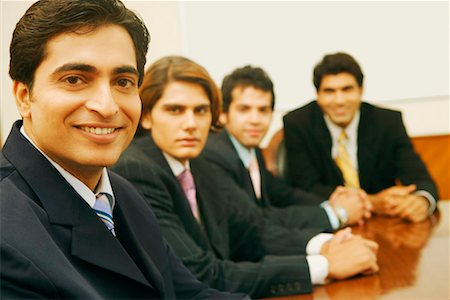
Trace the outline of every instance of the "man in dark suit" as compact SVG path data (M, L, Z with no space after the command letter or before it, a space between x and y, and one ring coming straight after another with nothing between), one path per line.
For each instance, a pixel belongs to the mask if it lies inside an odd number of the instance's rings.
M330 197L330 201L299 189L294 189L282 180L272 175L266 168L259 144L269 128L275 103L275 95L272 81L264 70L258 67L246 66L235 70L224 78L222 86L223 104L222 121L225 125L226 130L218 134L210 135L203 154L213 164L217 174L221 179L221 189L224 193L232 195L237 189L247 194L247 200L255 203L262 207L269 217L275 213L280 214L288 226L295 226L297 222L304 222L310 225L318 226L324 222L331 223L334 230L344 226L363 222L363 218L370 216L370 207L366 207L367 202L365 194L340 188ZM321 203L321 207L314 205L302 205L306 203L311 204ZM278 209L274 207L285 207L285 209Z
M434 211L438 197L436 187L419 156L415 153L402 121L400 112L380 108L361 101L363 86L363 74L359 65L350 55L343 53L336 53L324 57L314 70L314 82L317 92L317 100L287 114L284 118L284 130L289 178L293 185L326 197L339 185L344 185L357 189L361 188L368 194L376 213L392 215L397 215L414 222L423 220ZM397 179L402 185L396 185Z
M239 291L248 293L255 297L277 296L311 292L312 284L324 283L326 278L341 279L361 273L378 271L375 253L377 244L352 235L349 230L339 232L334 238L318 236L319 230L309 230L289 229L273 224L262 215L258 206L237 195L233 198L221 193L218 182L222 180L211 169L211 165L199 155L204 146L210 129L217 126L220 109L220 93L207 71L191 60L181 57L165 57L155 62L147 71L140 92L144 107L140 125L148 130L143 137L137 138L123 154L114 169L132 182L144 195L154 210L166 239L187 267L202 281L213 287L229 291ZM343 259L352 254L353 260ZM312 255L300 255L305 252Z
M138 87L142 79L149 38L146 27L139 18L117 0L52 0L38 2L31 6L16 26L12 39L10 71L16 103L23 120L15 123L0 156L0 294L2 298L47 299L169 299L242 298L246 296L218 292L199 282L174 254L163 238L153 212L133 186L118 175L107 171L105 167L114 164L131 140L138 124L141 108Z

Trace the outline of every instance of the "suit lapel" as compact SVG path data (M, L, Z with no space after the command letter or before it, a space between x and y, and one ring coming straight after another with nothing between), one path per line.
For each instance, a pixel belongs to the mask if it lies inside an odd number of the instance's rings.
M153 219L146 217L152 213L149 209L147 212L143 211L147 206L137 206L129 199L139 197L138 195L132 195L119 184L115 184L115 175L111 174L110 177L113 184L114 193L116 198L116 206L114 210L114 218L117 225L117 233L118 237L128 252L134 259L146 277L156 288L160 293L163 299L165 289L163 277L160 271L166 268L166 262L163 258L166 256L164 247L159 247L155 245L155 240L160 234L154 230L158 227L158 223L150 224L154 226L149 226L148 222ZM134 216L137 212L142 213L144 218L130 218L130 216ZM160 239L159 244L164 245L163 241Z
M373 126L371 113L372 114L371 106L366 103L362 103L361 107L361 111L360 120L358 128L358 142L357 140L358 148L357 152L358 161L358 165L360 180L360 184L362 188L367 188L369 185L369 179L375 163L374 157L379 145L375 127Z
M50 223L56 234L60 231L62 226L70 228L72 237L71 246L71 253L80 259L108 270L133 279L145 285L150 286L147 281L115 237L111 234L103 223L89 206L42 154L29 143L19 131L22 122L17 122L3 151L5 155L16 168L19 173L31 187L47 213Z
M264 206L269 206L270 204L269 194L267 189L268 183L267 185L268 180L267 176L268 176L265 165L264 159L261 150L258 148L255 149L261 178L261 197L260 202L261 200Z
M223 143L224 147L227 151L224 150L223 152L230 156L230 161L237 162L237 165L234 169L238 171L236 176L248 195L255 203L260 204L260 200L257 199L252 182L249 171L244 165L237 152L226 130L225 130L220 134L220 138ZM265 199L263 191L264 189L263 176L261 170L260 160L257 155L257 157L260 171L262 192L261 195L262 199ZM268 204L266 201L263 203Z
M325 161L324 164L332 166L332 171L335 177L339 178L343 182L342 174L336 164L332 157L331 153L332 143L331 135L326 124L324 119L323 114L320 108L317 104L313 108L313 129L312 127L313 136L318 146L319 151L318 155Z
M209 238L210 245L220 257L226 258L228 255L222 251L228 247L222 239L223 235L215 233L226 231L227 229L221 227L227 226L224 212L220 210L222 209L224 204L223 203L217 204L213 203L216 201L222 201L219 193L216 188L217 186L211 184L209 178L207 178L208 170L205 170L205 167L195 159L191 161L191 169L193 174L196 187L197 197L198 204L202 213L203 225Z

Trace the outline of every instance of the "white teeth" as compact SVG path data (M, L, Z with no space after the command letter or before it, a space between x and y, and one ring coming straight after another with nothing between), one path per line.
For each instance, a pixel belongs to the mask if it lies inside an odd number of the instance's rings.
M104 135L112 133L116 129L112 128L108 128L92 127L88 127L85 126L81 127L82 130L92 134L100 135Z

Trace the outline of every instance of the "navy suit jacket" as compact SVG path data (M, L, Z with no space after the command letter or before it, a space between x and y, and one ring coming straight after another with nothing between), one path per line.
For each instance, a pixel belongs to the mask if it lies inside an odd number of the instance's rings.
M101 298L110 299L215 298L228 298L233 296L229 294L223 294L208 288L197 280L174 254L163 238L153 212L133 186L121 177L111 172L109 174L116 202L113 213L116 237L113 236L91 208L51 164L19 131L22 122L18 121L14 125L0 156L0 213L1 231L0 240L1 278L0 293L3 298L52 298L67 299L71 298L88 299Z
M268 171L265 165L263 156L259 148L255 148L261 179L261 199L258 200L255 194L250 175L239 156L226 130L216 134L210 134L205 148L202 154L206 159L214 165L214 169L220 179L219 183L222 191L234 198L240 193L245 200L252 202L262 207L267 217L277 220L289 227L296 227L301 228L312 227L321 228L324 230L332 230L331 225L324 209L315 205L304 205L321 203L324 199L313 194L299 189L295 189L281 179L274 176Z
M306 244L312 236L318 234L321 230L313 229L301 231L296 229L288 229L266 222L258 206L249 201L241 201L242 197L234 198L225 197L218 187L219 179L211 169L211 164L200 157L190 161L191 171L195 181L198 205L201 217L200 225L193 216L186 197L179 183L162 153L154 143L150 135L134 140L121 157L113 169L131 181L144 195L148 202L152 205L165 237L176 253L190 270L202 281L215 288L223 290L245 292L254 297L264 297L303 293L309 293L312 289L306 257L298 254L304 252Z
M400 112L381 108L362 102L360 110L360 121L358 126L357 155L361 188L370 194L376 193L391 186L395 185L397 178L403 185L416 184L418 190L426 190L438 200L437 189L426 168L420 158L415 152L405 129ZM342 174L331 156L332 143L330 134L323 117L323 113L315 100L308 104L285 115L284 120L284 138L287 154L287 166L289 179L293 185L318 194L325 197L329 196L336 186L344 184Z

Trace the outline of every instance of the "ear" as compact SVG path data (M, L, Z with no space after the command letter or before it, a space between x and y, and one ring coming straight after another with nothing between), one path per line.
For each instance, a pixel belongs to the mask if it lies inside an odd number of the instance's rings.
M28 89L28 86L22 82L17 81L13 81L13 93L15 97L16 103L16 105L22 118L29 118L31 115L31 91L29 87Z
M141 121L141 123L140 121L142 127L147 130L150 130L152 126L152 123L151 112L147 112L146 114L142 116Z
M219 121L221 124L226 125L227 121L228 121L227 114L228 113L222 112L221 112L219 117Z

